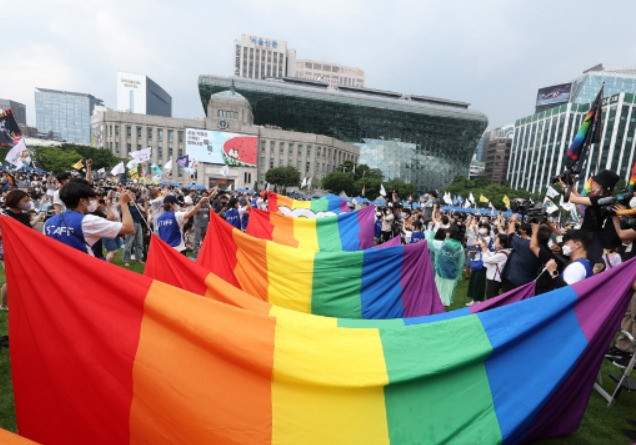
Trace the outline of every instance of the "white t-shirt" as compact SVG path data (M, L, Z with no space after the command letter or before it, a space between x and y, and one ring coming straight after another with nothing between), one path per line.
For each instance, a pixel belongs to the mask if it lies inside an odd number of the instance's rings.
M60 191L59 189L55 191L53 195L53 203L54 205L57 204L61 206L61 212L62 212L66 211L66 207L64 203L60 198Z
M577 261L573 261L563 270L563 280L569 285L584 280L586 277L586 270L585 266L581 263Z
M112 239L116 238L120 231L122 226L122 222L114 222L98 216L87 214L82 220L82 233L83 233L89 255L94 256L94 254L91 248L100 238L108 238ZM42 232L46 234L44 230Z

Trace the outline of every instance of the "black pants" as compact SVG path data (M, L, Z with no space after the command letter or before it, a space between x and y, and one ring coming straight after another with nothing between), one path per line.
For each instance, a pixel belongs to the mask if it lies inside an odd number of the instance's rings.
M492 280L487 280L486 287L486 295L485 293L486 299L488 299L497 296L502 286L502 283L498 281Z

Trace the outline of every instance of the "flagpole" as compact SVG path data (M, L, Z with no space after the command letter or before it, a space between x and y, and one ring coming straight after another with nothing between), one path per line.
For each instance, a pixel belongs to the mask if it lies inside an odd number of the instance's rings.
M601 94L600 105L599 107L600 111L598 115L598 120L596 123L596 127L595 129L598 133L597 143L598 147L597 163L595 171L595 175L598 174L601 161L601 146L600 142L602 138L602 120L601 122L602 116L602 104L604 92L604 81L601 88Z

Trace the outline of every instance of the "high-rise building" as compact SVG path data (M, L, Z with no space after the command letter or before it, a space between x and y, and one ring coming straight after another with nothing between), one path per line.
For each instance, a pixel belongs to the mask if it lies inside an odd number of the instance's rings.
M361 88L365 86L365 75L363 70L359 68L330 63L310 60L304 60L296 59L296 77L309 80L320 81L327 83L331 88L335 88L339 86L349 86Z
M253 36L244 34L234 42L234 76L255 79L294 77L296 70L296 54L295 50L289 49L285 41Z
M591 106L591 102L586 104L568 103L515 121L515 131L508 168L507 179L513 188L522 188L532 192L537 192L546 188L554 177L563 172L566 152ZM633 163L636 146L636 94L623 92L603 99L601 139L600 143L592 144L582 176L586 178L598 170L609 169L616 172L623 180L628 181Z
M170 95L154 81L145 75L121 72L117 72L117 110L124 112L170 117L172 116L172 100Z
M485 167L484 174L489 177L491 182L502 184L506 182L506 177L512 142L512 138L514 131L514 125L508 125L488 132L488 141L484 149L484 154L483 159L485 163Z
M27 126L26 119L26 107L24 104L8 99L0 99L0 109L6 109L11 108L17 123L21 128Z
M252 109L255 125L279 127L284 130L327 136L360 147L359 162L374 168L380 168L386 179L400 179L413 183L419 192L446 186L457 174L468 176L470 161L479 138L487 126L487 118L483 113L470 109L467 103L431 97L404 94L390 91L342 86L332 90L324 83L288 77L271 81L211 76L199 76L199 91L204 109L208 110L208 102L213 94L233 88L248 100ZM331 165L339 165L345 160L341 151L321 151L318 171L322 172Z
M91 141L90 119L96 105L103 105L103 101L89 94L63 91L41 88L36 88L35 96L36 116L36 126L40 132L47 133L56 138L60 138L68 142L73 143L89 145Z

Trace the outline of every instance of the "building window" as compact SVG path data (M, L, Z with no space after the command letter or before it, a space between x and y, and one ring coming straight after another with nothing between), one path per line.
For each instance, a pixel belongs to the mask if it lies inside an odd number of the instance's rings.
M300 173L301 169L301 161L297 161L297 169Z
M172 130L168 130L168 142L172 143L174 138L174 131Z
M148 128L147 131L147 140L150 141L152 140L153 136L153 130L152 128Z
M158 147L157 154L157 158L158 160L163 158L163 149L162 147Z
M311 164L308 160L306 163L306 173L309 173L310 171Z
M316 156L319 157L321 156L321 147L319 146L315 149L317 150L316 152Z
M173 149L174 148L170 147L168 149L168 156L169 158L173 156Z
M311 158L312 147L311 145L308 145L306 151L308 159L310 156Z
M161 142L163 141L163 129L159 129L157 130L158 134L158 141Z
M118 137L119 135L119 126L115 126L115 136Z
M274 159L270 157L269 164L269 168L271 168L269 169L274 168Z
M261 153L264 153L266 149L266 145L267 141L261 139L260 146Z
M125 153L130 153L132 151L132 147L130 143L127 143L127 152Z
M136 135L138 139L141 139L142 135L142 131L141 127L136 127Z
M183 142L184 134L184 132L183 131L179 131L178 134L178 142L181 143Z
M131 127L130 126L126 126L126 134L127 138L130 138L132 134L131 129Z

